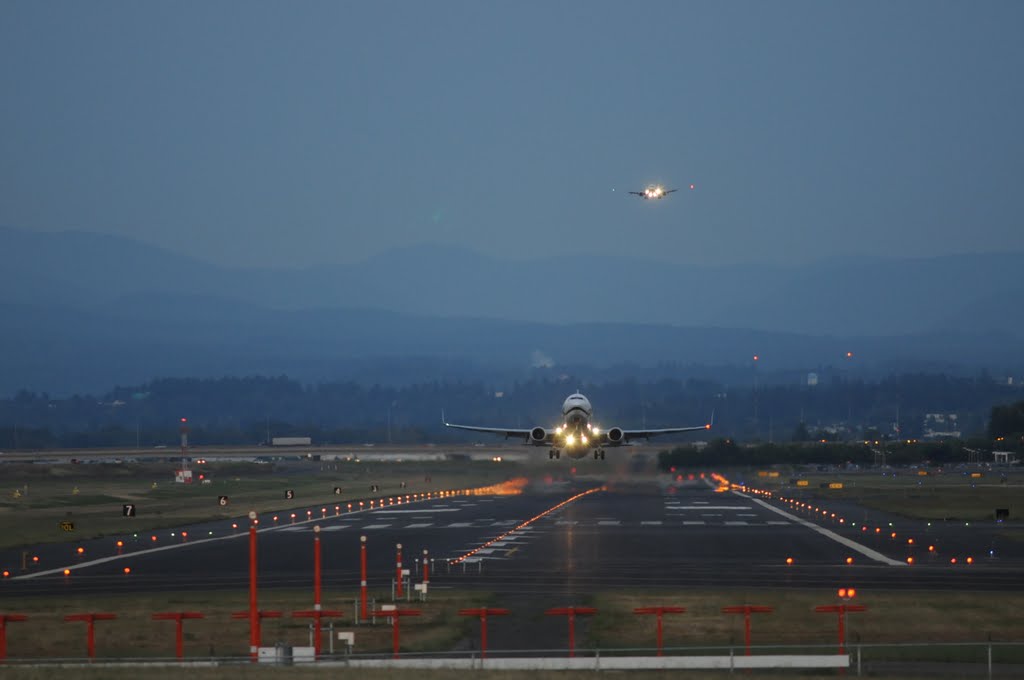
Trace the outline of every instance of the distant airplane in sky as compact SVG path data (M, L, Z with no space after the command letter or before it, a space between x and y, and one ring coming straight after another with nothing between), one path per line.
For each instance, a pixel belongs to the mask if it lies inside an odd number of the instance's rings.
M663 198L669 194L678 190L676 189L666 190L660 185L649 185L642 191L629 191L630 194L638 195L645 199L659 199Z
M524 443L536 446L550 446L549 459L559 458L563 450L569 458L580 459L592 450L595 459L605 459L604 447L613 447L627 444L634 439L646 439L653 436L701 430L710 430L712 423L696 426L655 429L629 430L617 427L601 430L591 422L593 411L591 404L585 396L578 391L565 399L562 408L562 424L550 430L539 426L527 429L484 427L461 425L444 422L445 427L503 435L507 438L524 438Z
M628 194L638 195L646 200L655 199L661 199L665 197L669 194L678 191L678 189L667 190L661 185L652 184L647 186L643 191L629 191ZM688 186L692 190L696 187L693 183Z

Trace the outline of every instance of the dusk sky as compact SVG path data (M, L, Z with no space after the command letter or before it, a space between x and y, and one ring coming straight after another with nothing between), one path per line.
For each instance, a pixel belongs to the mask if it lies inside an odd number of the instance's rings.
M0 225L35 230L75 229L125 235L222 264L297 266L354 261L411 243L459 244L484 254L522 258L544 255L598 254L651 257L683 264L749 262L795 263L847 255L929 256L965 252L1024 251L1024 3L1020 2L465 2L4 2L0 14ZM644 201L627 193L655 181L681 190L661 201Z

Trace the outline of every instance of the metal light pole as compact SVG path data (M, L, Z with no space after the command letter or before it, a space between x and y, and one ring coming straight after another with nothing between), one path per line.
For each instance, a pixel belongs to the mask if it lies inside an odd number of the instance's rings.
M721 608L723 613L744 614L745 646L745 655L750 657L750 640L751 620L750 615L753 613L769 613L773 612L773 607L759 606L744 605L740 606L732 606Z
M195 619L204 618L203 614L199 612L165 612L161 613L155 613L151 616L153 620L172 620L176 622L176 655L179 660L183 659L183 619Z
M366 535L360 536L360 558L361 578L360 585L361 589L360 602L361 600L360 613L361 619L364 621L368 620L367 599L367 578Z
M501 608L474 608L472 609L460 609L458 613L463 616L479 616L481 624L481 659L486 659L487 641L487 620L488 616L493 616L508 615L510 610Z
M569 627L569 658L575 657L575 616L594 615L598 611L594 608L586 607L567 607L565 608L555 608L549 609L544 613L549 616L567 616Z
M396 560L396 599L400 599L403 594L402 560L402 544L398 543L396 547L397 551Z
M662 618L664 613L684 613L687 608L672 606L662 606L658 607L643 607L634 609L634 614L646 615L651 614L656 615L657 625L656 643L657 645L657 656L663 656L663 633Z
M249 533L249 606L250 638L250 655L252 662L258 662L258 649L261 641L260 620L257 596L258 592L257 577L257 548L256 515L255 511L251 511L247 514L250 520Z

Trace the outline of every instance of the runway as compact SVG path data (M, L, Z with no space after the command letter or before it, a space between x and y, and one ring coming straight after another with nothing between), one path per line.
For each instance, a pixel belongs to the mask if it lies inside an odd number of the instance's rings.
M570 600L601 589L739 588L830 588L840 584L862 588L1019 589L1024 583L1024 549L1019 542L1000 544L993 525L936 525L886 517L858 508L806 508L748 491L717 492L709 480L605 484L598 478L528 484L522 494L503 496L450 496L350 512L345 508L303 508L261 516L257 542L260 587L305 587L311 584L313 565L313 525L320 525L325 588L358 588L360 536L366 535L369 584L373 590L389 590L395 572L396 544L403 543L403 561L414 582L421 579L423 551L428 550L431 588L469 588ZM38 546L27 551L28 571L21 571L22 551L0 552L0 566L13 572L2 583L3 592L40 594L196 589L245 589L248 585L248 523L240 519L80 542Z

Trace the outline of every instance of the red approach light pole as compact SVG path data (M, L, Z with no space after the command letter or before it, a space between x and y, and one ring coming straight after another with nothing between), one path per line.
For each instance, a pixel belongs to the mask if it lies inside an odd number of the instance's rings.
M360 616L363 622L368 621L367 600L367 570L366 543L367 537L363 534L360 538L360 564L361 574L360 589L361 587L360 596L361 605L360 608Z
M569 658L575 657L574 647L575 643L575 616L581 616L594 615L598 611L594 608L588 607L568 607L564 608L555 608L549 609L544 613L548 616L567 616L569 628Z
M723 613L744 614L745 642L745 655L750 657L751 627L751 620L750 615L753 613L769 613L773 612L773 607L761 606L741 605L743 606L731 606L722 608Z
M0 663L6 658L7 643L6 645L6 626L7 622L19 622L27 620L28 616L19 614L0 614Z
M400 639L399 626L400 618L406 616L417 616L421 615L421 610L417 609L396 609L392 610L376 610L372 612L374 617L388 617L392 618L393 632L393 658L399 658Z
M481 624L481 659L486 659L487 639L487 620L488 616L500 616L509 614L509 610L502 608L474 608L472 609L460 609L458 614L464 616L479 616Z
M652 614L656 616L657 626L657 634L656 638L657 644L657 656L663 656L663 629L662 620L663 614L670 613L685 613L687 608L672 606L660 606L658 607L643 607L634 609L634 614L643 615L648 615Z
M248 513L250 521L249 532L249 609L248 616L250 624L250 655L253 662L258 662L258 649L261 639L260 621L261 617L258 609L257 598L258 589L257 580L257 547L256 514L253 510Z
M67 615L63 618L66 622L83 621L87 622L87 644L88 656L92 660L95 656L94 622L100 620L112 620L117 618L116 614L108 613L85 613L83 614L77 614Z
M397 553L396 558L396 599L400 599L403 595L402 563L402 544L398 543L396 546Z
M322 618L340 618L344 613L339 610L324 610L319 608L312 610L297 611L292 613L292 618L313 618L315 622L315 628L314 649L315 657L319 658L322 649L321 636L322 626L321 622Z
M255 618L258 635L255 639L250 640L252 650L251 654L253 662L258 661L258 650L262 643L261 633L260 632L262 619L267 618L278 618L282 617L282 612L278 611L267 611L257 610L254 617L252 611L232 612L232 618L237 620L246 619L250 620L250 630L252 630L252 622Z
M183 659L183 619L197 619L204 618L204 614L197 612L165 612L161 613L155 613L151 616L153 620L174 620L176 623L176 655L179 660Z
M837 613L838 617L838 632L839 654L845 654L845 616L847 612L861 612L866 611L867 607L860 605L852 605L843 604L839 605L816 606L815 611L821 613Z

